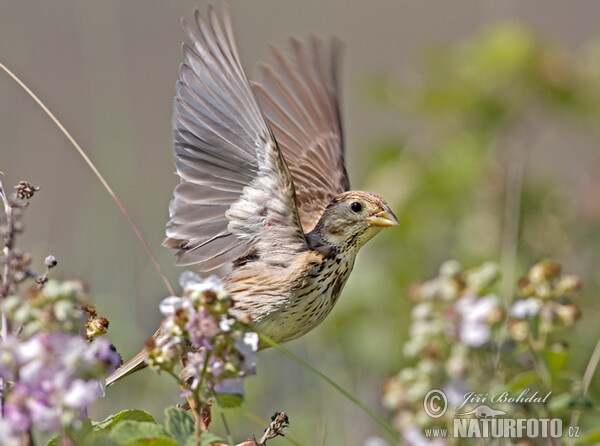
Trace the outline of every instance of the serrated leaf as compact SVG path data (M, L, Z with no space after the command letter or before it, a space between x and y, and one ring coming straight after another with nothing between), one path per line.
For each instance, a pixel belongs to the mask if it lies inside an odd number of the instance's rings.
M122 446L118 442L110 438L108 431L97 431L99 432L94 432L90 435L85 438L82 444L84 446Z
M93 423L93 426L95 431L107 429L110 429L117 424L123 421L128 420L142 422L151 422L156 423L153 417L147 412L141 410L133 409L125 410L113 415L108 416L105 420L99 422Z
M239 394L217 394L217 401L219 405L223 408L234 408L239 407L243 404L244 400L243 395Z
M194 434L195 424L193 418L183 410L174 407L170 407L165 410L165 429L169 436L175 440L180 446L184 446L189 436Z
M143 439L147 439L159 437L167 437L164 427L153 422L144 421L142 422L131 420L125 420L120 422L112 428L110 435L111 438L115 440L120 444L124 444L134 440Z

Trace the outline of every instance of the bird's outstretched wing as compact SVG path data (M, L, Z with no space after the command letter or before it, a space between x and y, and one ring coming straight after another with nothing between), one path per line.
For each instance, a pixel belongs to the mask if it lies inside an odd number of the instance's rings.
M264 63L260 67L261 77L259 82L252 84L293 178L300 218L305 232L312 231L325 208L335 196L350 189L344 162L344 152L336 80L336 69L342 43L333 38L329 46L314 35L304 44L296 39L290 39L290 52L287 56L279 47L271 47L274 62L270 65Z
M196 10L195 19L198 31L184 21L183 25L191 43L183 46L184 61L180 67L180 79L177 83L173 120L174 151L177 159L176 168L181 180L174 192L174 198L170 205L170 220L164 245L178 249L178 264L199 264L201 270L210 270L246 255L264 255L274 259L281 255L305 248L306 242L296 208L294 188L290 174L257 102L241 65L235 44L227 6L223 10L224 23L222 27L213 8L209 7L207 21Z

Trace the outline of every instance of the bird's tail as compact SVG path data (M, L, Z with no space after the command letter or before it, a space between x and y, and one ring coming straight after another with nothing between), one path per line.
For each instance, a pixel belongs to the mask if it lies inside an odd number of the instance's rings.
M116 370L106 379L106 383L107 387L111 385L122 378L142 369L147 366L144 360L145 355L145 351L143 349L131 359Z

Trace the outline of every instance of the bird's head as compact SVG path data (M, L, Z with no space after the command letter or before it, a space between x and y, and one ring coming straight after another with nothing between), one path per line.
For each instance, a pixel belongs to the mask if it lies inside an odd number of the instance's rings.
M350 191L337 195L327 206L314 230L322 240L330 244L338 246L342 249L357 250L381 230L386 227L395 226L399 224L397 219L386 202L380 197L374 194L357 191Z

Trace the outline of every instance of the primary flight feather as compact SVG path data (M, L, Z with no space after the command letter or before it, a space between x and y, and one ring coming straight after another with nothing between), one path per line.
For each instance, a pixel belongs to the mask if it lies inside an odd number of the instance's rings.
M230 264L231 272L222 279L234 302L233 314L250 316L256 329L277 342L285 342L303 335L320 323L333 308L352 269L359 249L383 228L399 223L383 198L366 192L350 191L345 165L336 73L340 44L334 40L329 46L312 35L306 43L291 38L289 55L277 47L272 47L273 65L260 65L261 78L258 83L249 83L241 65L235 43L228 8L224 7L222 25L213 8L209 7L206 21L196 10L195 26L182 22L190 43L183 46L184 61L180 67L180 78L177 83L172 126L177 170L180 180L171 203L165 246L177 249L178 265L197 265L203 272ZM108 384L141 367L143 358L142 353L108 378Z

